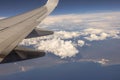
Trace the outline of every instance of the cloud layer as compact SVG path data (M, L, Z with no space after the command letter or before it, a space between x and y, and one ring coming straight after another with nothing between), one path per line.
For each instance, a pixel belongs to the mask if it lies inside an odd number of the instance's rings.
M77 14L61 15L51 16L44 20L38 27L41 28L47 28L55 31L55 34L53 35L41 37L35 38L33 39L29 39L23 40L23 42L19 45L30 46L32 45L35 49L44 50L47 52L50 52L56 55L61 57L62 58L73 57L79 53L80 52L77 48L77 47L90 46L89 44L88 46L88 42L94 41L114 39L120 39L120 22L119 24L120 18L120 12L113 12L109 13L105 13L87 14Z
M104 40L108 38L120 38L120 37L119 34L120 36L120 31L118 30L112 30L112 31L108 29L107 30L105 29L99 29L91 28L87 28L89 29L85 29L83 32L83 34L86 36L84 37L86 40L93 41Z
M0 17L0 20L5 18L7 17Z

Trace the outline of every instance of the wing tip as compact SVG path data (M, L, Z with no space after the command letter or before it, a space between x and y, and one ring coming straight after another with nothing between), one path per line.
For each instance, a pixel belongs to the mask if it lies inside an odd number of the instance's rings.
M59 1L60 0L48 0L46 4L46 7L49 8L47 9L51 11L58 5Z

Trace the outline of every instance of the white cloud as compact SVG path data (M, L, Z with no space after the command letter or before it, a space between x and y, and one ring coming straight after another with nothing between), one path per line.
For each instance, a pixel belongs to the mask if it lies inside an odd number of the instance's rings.
M111 61L107 59L102 58L104 59L98 59L100 60L96 59L81 59L75 62L91 62L98 63L105 66L109 64L108 63Z
M84 32L86 35L89 34L99 34L104 31L101 29L89 28L88 28L84 30Z
M6 18L4 17L0 17L0 20Z
M59 32L55 32L55 36L56 34L59 38L64 39L68 39L76 37L79 37L80 36L79 32L74 32L62 31L57 31Z
M55 38L58 36L54 35L54 38L53 36L50 40L50 38L46 40L44 39L43 41L41 38L25 40L21 43L21 45L25 45L28 46L32 44L32 45L36 45L34 47L37 49L47 51L45 52L50 52L55 54L56 55L61 57L62 58L72 57L76 55L78 52L78 50L77 50L72 42L73 41L65 41L59 38Z
M47 52L51 52L56 55L62 57L60 58L72 57L76 55L80 51L75 47L80 46L78 47L86 46L90 46L91 44L86 42L86 40L90 41L94 41L105 40L110 38L111 39L115 38L120 39L120 17L120 12L113 12L109 13L104 13L86 14L76 14L62 15L50 16L41 23L38 27L46 28L50 29L55 30L55 31L54 35L49 36L45 36L37 38L24 40L21 44L24 45L28 46L33 45L34 48L47 51Z
M45 36L31 39L27 39L22 42L21 45L24 45L29 46L34 45L32 46L36 49L43 50L47 52L50 52L56 55L61 57L62 58L72 57L78 54L79 50L77 50L76 46L77 48L77 46L81 47L85 46L83 45L90 46L85 44L87 44L84 40L80 39L82 40L77 39L79 40L76 39L82 36L84 38L90 41L97 40L104 40L108 38L106 37L117 37L114 35L117 35L115 31L110 32L106 32L103 30L95 29L89 28L91 29L83 30L83 32L76 32L60 31L56 31L55 34L49 36ZM76 43L74 40L77 40L77 41Z
M109 60L107 59L101 59L100 61L96 61L99 63L103 65L107 64L108 61L109 63Z
M119 19L120 15L120 12L111 12L107 13L102 13L86 14L76 14L60 15L47 17L47 19L46 19L42 22L42 26L45 27L59 26L60 29L62 25L63 26L68 28L68 29L72 27L76 28L75 27L77 26L78 28L78 26L84 28L90 27L95 28L109 28L118 27L120 23L119 24L120 18Z
M105 32L101 29L87 28L89 29L85 29L83 32L83 34L86 36L84 38L90 41L97 40L105 40L108 36L108 34L104 33Z
M85 29L83 32L83 33L85 37L84 38L90 41L92 41L96 40L96 41L100 40L104 40L108 38L120 38L120 31L118 30L114 30L114 28L111 32L108 28L107 30L105 29L101 29L87 28L89 29Z
M54 39L50 40L42 41L38 44L38 49L43 50L54 53L56 55L61 57L62 58L71 57L75 56L78 52L78 51L74 46L72 43L72 41L66 41L58 39Z
M81 40L78 40L78 45L81 47L85 45L85 41Z

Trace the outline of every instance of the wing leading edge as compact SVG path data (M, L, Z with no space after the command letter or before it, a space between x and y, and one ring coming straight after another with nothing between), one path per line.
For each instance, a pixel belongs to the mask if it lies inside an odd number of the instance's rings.
M16 47L19 43L21 41L28 36L39 23L54 10L57 5L59 0L48 0L48 2L43 6L32 11L16 16L1 20L0 21L0 62Z

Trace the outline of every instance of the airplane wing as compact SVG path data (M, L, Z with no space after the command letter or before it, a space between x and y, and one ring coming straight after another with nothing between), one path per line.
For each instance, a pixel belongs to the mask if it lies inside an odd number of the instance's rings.
M42 29L38 28L35 28L26 38L26 39L38 37L42 36L51 35L55 33L52 31Z
M5 58L6 56L10 54L10 52L14 50L19 43L25 38L27 38L27 35L28 37L30 33L37 31L37 33L38 33L42 35L44 35L46 33L47 36L47 34L51 34L53 33L49 31L41 30L38 31L34 28L38 25L39 25L42 20L52 12L57 5L58 4L58 0L48 0L46 4L43 6L39 8L33 10L26 13L25 13L12 17L1 20L0 21L0 62L2 62ZM42 34L43 32L44 34Z

